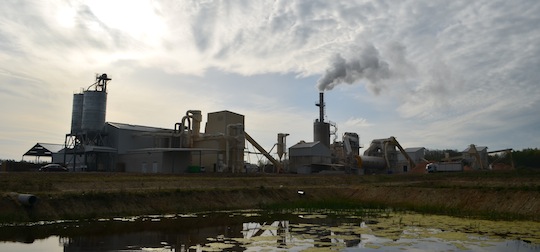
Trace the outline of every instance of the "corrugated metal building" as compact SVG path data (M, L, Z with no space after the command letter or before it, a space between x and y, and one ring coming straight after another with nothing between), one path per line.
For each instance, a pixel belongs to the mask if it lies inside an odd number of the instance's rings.
M322 143L318 141L314 142L301 142L294 145L289 148L289 171L295 173L313 173L313 166L318 165L327 165L331 163L331 154L329 148Z
M110 167L114 167L113 171L118 171L148 173L177 173L198 172L204 168L203 161L203 155L205 160L210 159L215 163L218 158L220 151L214 148L185 148L181 147L179 138L174 137L174 130L161 128L118 123L107 123L105 128L107 144L112 148L116 149L115 157L111 161Z
M104 146L100 146L88 145L84 146L84 153L95 153L98 158L92 164L88 164L88 160L84 160L84 155L73 155L68 152L66 160L68 160L67 165L71 170L80 171L88 170L126 172L151 173L176 173L199 172L204 165L202 159L204 155L206 159L213 157L213 162L217 162L219 152L217 149L205 148L184 148L180 147L180 141L174 137L174 130L161 128L136 125L112 122L106 122L103 133ZM64 163L64 149L53 155L53 163Z
M413 147L409 148L404 148L405 153L410 157L415 164L417 164L423 162L425 156L426 148L422 147ZM398 156L398 162L397 167L395 170L396 173L404 173L409 172L416 167L409 167L410 165L406 158L405 157L401 152L399 152L397 158Z
M415 163L418 163L424 160L426 149L425 147L413 147L409 148L404 148L404 150ZM399 153L398 156L398 161L401 162L407 162L407 161L403 154Z
M176 148L171 148L171 141L174 130L160 128L136 125L108 122L110 123L106 123L105 130L107 137L107 144L111 147L116 149L116 154L110 165L114 171L136 172L149 173L177 173L186 172L190 160L190 152Z
M487 169L488 167L488 147L484 146L476 146L472 144L469 147L462 151L462 156L463 160L465 160L469 162L472 169Z

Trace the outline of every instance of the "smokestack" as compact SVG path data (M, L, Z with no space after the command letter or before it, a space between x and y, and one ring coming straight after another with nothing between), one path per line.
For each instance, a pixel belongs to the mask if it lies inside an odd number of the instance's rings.
M314 142L320 141L318 142L320 142L327 147L330 148L330 124L325 122L324 121L324 109L325 105L324 100L324 93L320 91L319 96L319 101L320 102L315 105L319 107L319 120L314 121Z
M324 122L324 106L325 108L324 100L324 92L320 92L319 95L319 103L318 103L315 105L319 107L319 122Z

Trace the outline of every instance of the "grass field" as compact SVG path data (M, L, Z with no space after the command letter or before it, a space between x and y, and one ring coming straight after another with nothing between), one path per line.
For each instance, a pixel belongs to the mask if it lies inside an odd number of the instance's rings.
M303 207L323 208L386 207L430 213L471 216L496 219L519 219L540 220L540 172L536 170L513 171L391 175L287 175L265 174L187 174L181 175L159 174L103 173L0 173L0 192L3 196L0 200L0 222L93 218L145 214L159 214L208 210ZM39 198L38 203L31 207L21 205L14 197L12 192L33 194ZM305 195L299 195L298 190L304 191Z

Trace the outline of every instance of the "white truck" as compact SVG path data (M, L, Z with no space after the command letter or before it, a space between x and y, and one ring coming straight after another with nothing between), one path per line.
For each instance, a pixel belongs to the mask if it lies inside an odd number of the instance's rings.
M428 163L426 166L426 172L428 173L441 172L459 172L463 171L463 166L462 162L441 162L437 163Z

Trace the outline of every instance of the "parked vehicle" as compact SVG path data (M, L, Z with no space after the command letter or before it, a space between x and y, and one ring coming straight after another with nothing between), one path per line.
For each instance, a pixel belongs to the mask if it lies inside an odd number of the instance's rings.
M438 163L430 163L426 165L426 172L428 173L441 172L458 172L463 171L463 166L462 162L442 162Z
M68 169L58 164L49 164L44 166L43 166L38 170L41 172L68 172Z

